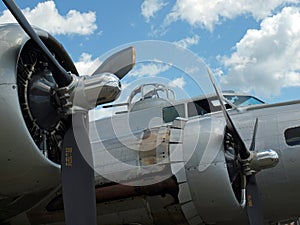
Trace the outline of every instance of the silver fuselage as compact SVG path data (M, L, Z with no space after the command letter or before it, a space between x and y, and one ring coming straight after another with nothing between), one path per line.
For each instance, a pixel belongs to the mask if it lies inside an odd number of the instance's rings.
M227 173L224 152L223 140L225 123L222 112L216 112L202 116L186 118L186 123L180 134L179 140L176 146L170 142L169 147L169 157L167 161L172 175L176 176L179 186L179 206L190 225L195 221L199 224L211 223L224 224L241 224L247 220L244 210L234 196ZM274 168L260 171L256 176L262 195L265 219L269 222L282 221L291 218L297 218L300 213L299 207L300 199L300 193L299 189L300 181L299 175L300 163L300 145L289 146L285 138L285 131L290 128L300 126L300 102L288 102L277 104L267 104L231 109L229 111L233 121L248 147L252 139L256 117L258 121L258 127L256 141L256 151L260 152L269 149L276 151L279 156L279 164ZM145 131L155 127L172 127L172 123L167 124L156 118L162 118L162 102L157 107L147 108L135 112L125 113L91 123L91 137L96 157L103 160L94 161L96 170L100 175L97 179L101 183L103 175L108 179L113 178L117 182L122 182L133 179L138 179L139 174L136 168L131 169L120 165L121 161L138 168L141 164L141 140L136 137L142 137ZM156 151L156 165L155 169L163 171L166 161L159 162L159 155ZM172 148L177 148L177 153L172 155ZM176 170L180 166L185 169ZM150 162L147 166L151 166Z
M179 119L174 122L164 123L162 114L163 102L133 112L121 113L105 119L90 122L90 133L96 169L95 179L100 191L105 190L108 194L111 181L124 183L137 182L137 186L154 184L158 184L171 177L176 181L174 194L155 192L149 196L147 191L111 198L99 200L98 207L98 221L102 224L128 224L132 223L149 224L243 224L246 220L245 212L236 199L231 188L225 162L223 141L225 122L221 112ZM34 143L24 121L19 102L16 78L16 66L20 50L28 38L18 26L0 27L0 121L1 125L0 138L1 153L0 162L0 223L22 212L28 220L34 224L48 224L63 221L63 214L59 207L51 212L46 210L46 206L56 197L60 195L60 166L47 158ZM300 126L300 101L279 104L261 105L228 110L242 138L249 147L252 138L255 120L259 120L256 142L256 151L271 149L279 154L279 163L276 167L259 172L256 177L262 194L264 215L267 222L286 220L300 217L300 191L300 145L288 146L284 134L287 129ZM153 183L153 179L145 180L142 175L154 173L157 181ZM146 136L150 130L155 136L153 142ZM41 37L47 38L48 34L42 30L37 30ZM143 148L150 147L149 154ZM153 149L153 143L158 145Z

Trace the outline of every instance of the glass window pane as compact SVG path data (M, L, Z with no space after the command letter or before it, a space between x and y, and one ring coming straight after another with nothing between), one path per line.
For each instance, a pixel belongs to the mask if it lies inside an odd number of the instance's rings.
M300 127L294 127L296 128L291 128L286 130L285 133L285 135L286 143L291 146L300 145Z
M202 104L201 106L199 103L200 102L189 102L188 105L188 117L192 117L200 115L203 115L210 112L211 111L207 111L205 108L208 108L209 109L208 103L206 100L206 107Z
M247 106L251 105L264 104L262 101L252 96L246 96L230 95L224 95L224 96L228 101L237 106Z
M185 114L184 105L182 104L179 105L171 106L163 108L163 120L166 124L167 123L174 121L177 117L181 117L185 118Z

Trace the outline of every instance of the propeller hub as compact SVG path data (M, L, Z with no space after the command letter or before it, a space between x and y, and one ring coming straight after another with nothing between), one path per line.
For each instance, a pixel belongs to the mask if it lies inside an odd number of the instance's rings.
M277 165L279 161L279 157L277 153L273 150L269 149L261 152L253 153L253 156L250 162L249 166L252 171L258 172L264 169L272 168L276 166Z
M118 98L121 92L121 85L120 81L118 77L111 73L103 73L91 76L82 76L78 77L72 74L73 79L71 83L67 87L59 88L57 92L60 104L63 111L66 115L70 115L77 111L87 111L92 109L101 104L112 102Z

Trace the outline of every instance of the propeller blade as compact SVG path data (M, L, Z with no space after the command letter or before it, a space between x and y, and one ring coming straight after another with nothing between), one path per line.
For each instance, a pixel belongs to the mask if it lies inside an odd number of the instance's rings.
M255 149L256 141L256 136L258 125L258 118L256 118L254 129L252 140L249 150L252 151L256 150Z
M256 179L255 174L253 174L248 178L248 182L246 187L247 197L247 210L248 218L250 225L264 225L264 219L262 211L261 200L259 193L259 190ZM253 134L252 141L249 150L254 152L255 148L256 142L256 137L258 125L258 118L256 118Z
M56 82L59 87L64 87L71 83L72 79L71 75L67 73L67 72L58 62L52 54L39 37L33 29L19 8L14 1L15 0L2 0L23 29L28 35L39 47L43 52L49 61L50 67L54 70L53 75L54 78Z
M259 189L256 180L255 174L251 174L248 178L246 189L247 197L247 208L248 220L250 225L264 225L264 221L263 216L260 196L259 193ZM211 72L207 69L208 73L221 105L222 111L224 115L227 125L227 127L231 133L233 137L235 143L235 147L236 147L240 155L241 159L246 159L251 155L246 146L244 142L240 136L231 119L229 115L223 102L224 97L223 97L222 93L218 91ZM256 119L253 136L252 141L250 148L251 150L255 150L255 142L258 124L258 119Z
M262 211L262 208L261 199L258 186L256 180L255 173L248 178L247 190L246 188L247 196L247 212L249 223L251 225L264 225L264 219Z
M214 81L213 76L209 69L207 69L209 76L214 88L218 98L219 99L222 110L223 113L226 121L227 126L233 137L234 141L236 145L234 146L236 147L238 152L240 155L241 159L246 159L250 156L250 152L248 151L244 142L240 136L231 119L229 115L223 102L224 97L223 96L221 92L220 93Z
M67 225L81 225L83 224L96 225L96 207L95 190L92 151L86 126L85 125L85 119L86 113L80 112L76 112L73 116L73 127L69 128L64 138L62 156L62 185L64 205L65 220ZM80 136L80 145L85 147L85 149L79 149L74 133L76 129L76 136ZM84 152L84 158L83 156L81 152Z
M121 79L135 66L136 58L136 52L135 48L133 46L126 48L112 55L105 60L96 70L93 74L93 75L102 73L107 72L115 74L119 79Z

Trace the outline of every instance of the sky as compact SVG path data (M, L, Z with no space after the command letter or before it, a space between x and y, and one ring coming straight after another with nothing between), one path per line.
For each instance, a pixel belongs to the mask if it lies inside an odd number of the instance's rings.
M233 90L252 94L270 103L300 99L300 0L258 0L254 1L244 0L139 0L124 1L118 0L103 1L87 0L83 1L77 0L60 1L16 0L31 24L46 30L61 42L72 58L80 74L91 73L105 58L110 53L129 45L137 45L137 56L138 62L133 70L122 80L124 91L119 101L125 101L126 97L135 86L144 82L160 81L179 92L179 98L190 97L200 94L199 89L206 91L201 79L207 79L208 75L201 72L199 63L195 63L195 57L202 60L204 64L211 69L220 88L224 90ZM0 24L14 21L4 4L0 3Z

